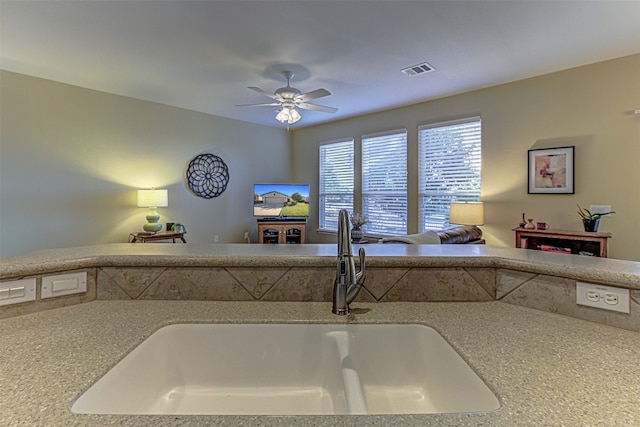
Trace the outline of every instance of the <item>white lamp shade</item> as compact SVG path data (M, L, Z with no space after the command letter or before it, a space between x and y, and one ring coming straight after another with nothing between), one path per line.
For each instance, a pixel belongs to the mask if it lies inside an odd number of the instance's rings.
M137 207L168 207L168 190L164 189L152 189L150 190L138 190L138 196Z
M453 224L466 225L484 225L484 219L483 202L455 202L450 204L450 217L449 222Z

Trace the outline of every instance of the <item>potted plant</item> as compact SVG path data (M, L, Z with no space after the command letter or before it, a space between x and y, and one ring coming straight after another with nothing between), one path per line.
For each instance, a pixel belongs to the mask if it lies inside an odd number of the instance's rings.
M171 230L172 231L176 233L181 233L186 234L187 232L186 228L182 222L178 221L174 223Z
M358 243L362 239L363 235L361 228L364 225L369 222L367 216L359 212L355 212L350 215L350 221L353 226L351 232L351 238L354 243Z
M585 232L597 232L599 225L599 221L603 216L616 213L613 211L602 213L591 213L588 209L580 207L578 204L578 214L581 216Z

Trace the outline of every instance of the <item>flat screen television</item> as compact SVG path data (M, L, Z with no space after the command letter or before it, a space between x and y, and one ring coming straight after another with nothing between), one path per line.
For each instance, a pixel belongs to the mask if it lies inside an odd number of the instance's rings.
M309 184L254 184L253 189L253 216L263 218L307 218L309 215Z

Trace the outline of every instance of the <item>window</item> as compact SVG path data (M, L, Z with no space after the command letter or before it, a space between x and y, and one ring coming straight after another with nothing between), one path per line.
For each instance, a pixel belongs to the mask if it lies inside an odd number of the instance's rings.
M340 209L347 209L349 213L353 211L354 178L354 139L349 139L320 145L319 152L319 229L325 231L332 231L337 232L338 226L338 213Z
M419 228L421 232L431 229L438 229L446 227L449 219L449 206L451 202L460 201L480 201L481 183L481 121L479 117L456 121L422 126L418 130L419 156L419 215L420 221Z
M407 133L405 129L362 136L362 212L368 216L370 222L362 228L365 233L375 235L398 235L407 234Z

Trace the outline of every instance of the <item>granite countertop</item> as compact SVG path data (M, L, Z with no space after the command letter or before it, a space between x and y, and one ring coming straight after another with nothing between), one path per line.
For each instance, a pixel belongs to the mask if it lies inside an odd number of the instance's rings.
M640 333L507 304L502 302L352 303L355 314L345 317L331 315L331 303L288 302L138 301L108 301L104 300L39 312L0 320L0 425L120 425L124 426L275 425L480 425L503 426L526 425L639 425L640 419ZM199 323L345 323L418 323L432 326L442 334L497 394L503 407L490 413L429 415L289 417L257 416L123 416L75 415L69 410L76 397L147 337L161 327L180 322ZM229 266L335 266L336 245L156 244L116 244L47 250L0 260L0 280L46 273L109 266L162 266L206 267ZM481 245L399 245L367 244L367 265L375 267L483 267L506 268L640 289L640 262L562 255Z
M337 246L333 244L279 245L220 244L161 244L130 244L126 243L43 250L11 258L0 259L0 280L24 277L35 274L105 266L183 266L187 267L248 266L300 266L319 267L335 265ZM564 256L538 251L480 245L415 245L393 244L354 245L354 254L361 245L366 249L368 264L373 267L448 267L485 267L506 268L535 273L555 275L579 280L592 281L607 285L622 286L632 289L640 289L640 262L581 256Z
M0 375L0 425L41 426L97 425L144 426L258 425L263 426L351 425L446 426L588 425L631 426L640 423L640 333L633 332L498 302L462 303L416 303L352 304L355 314L344 317L331 315L329 303L162 301L96 301L85 304L0 320L1 364ZM500 397L501 409L487 413L424 415L353 416L167 416L75 415L69 409L75 398L154 331L169 324L186 322L221 323L417 323L429 325L439 331Z

